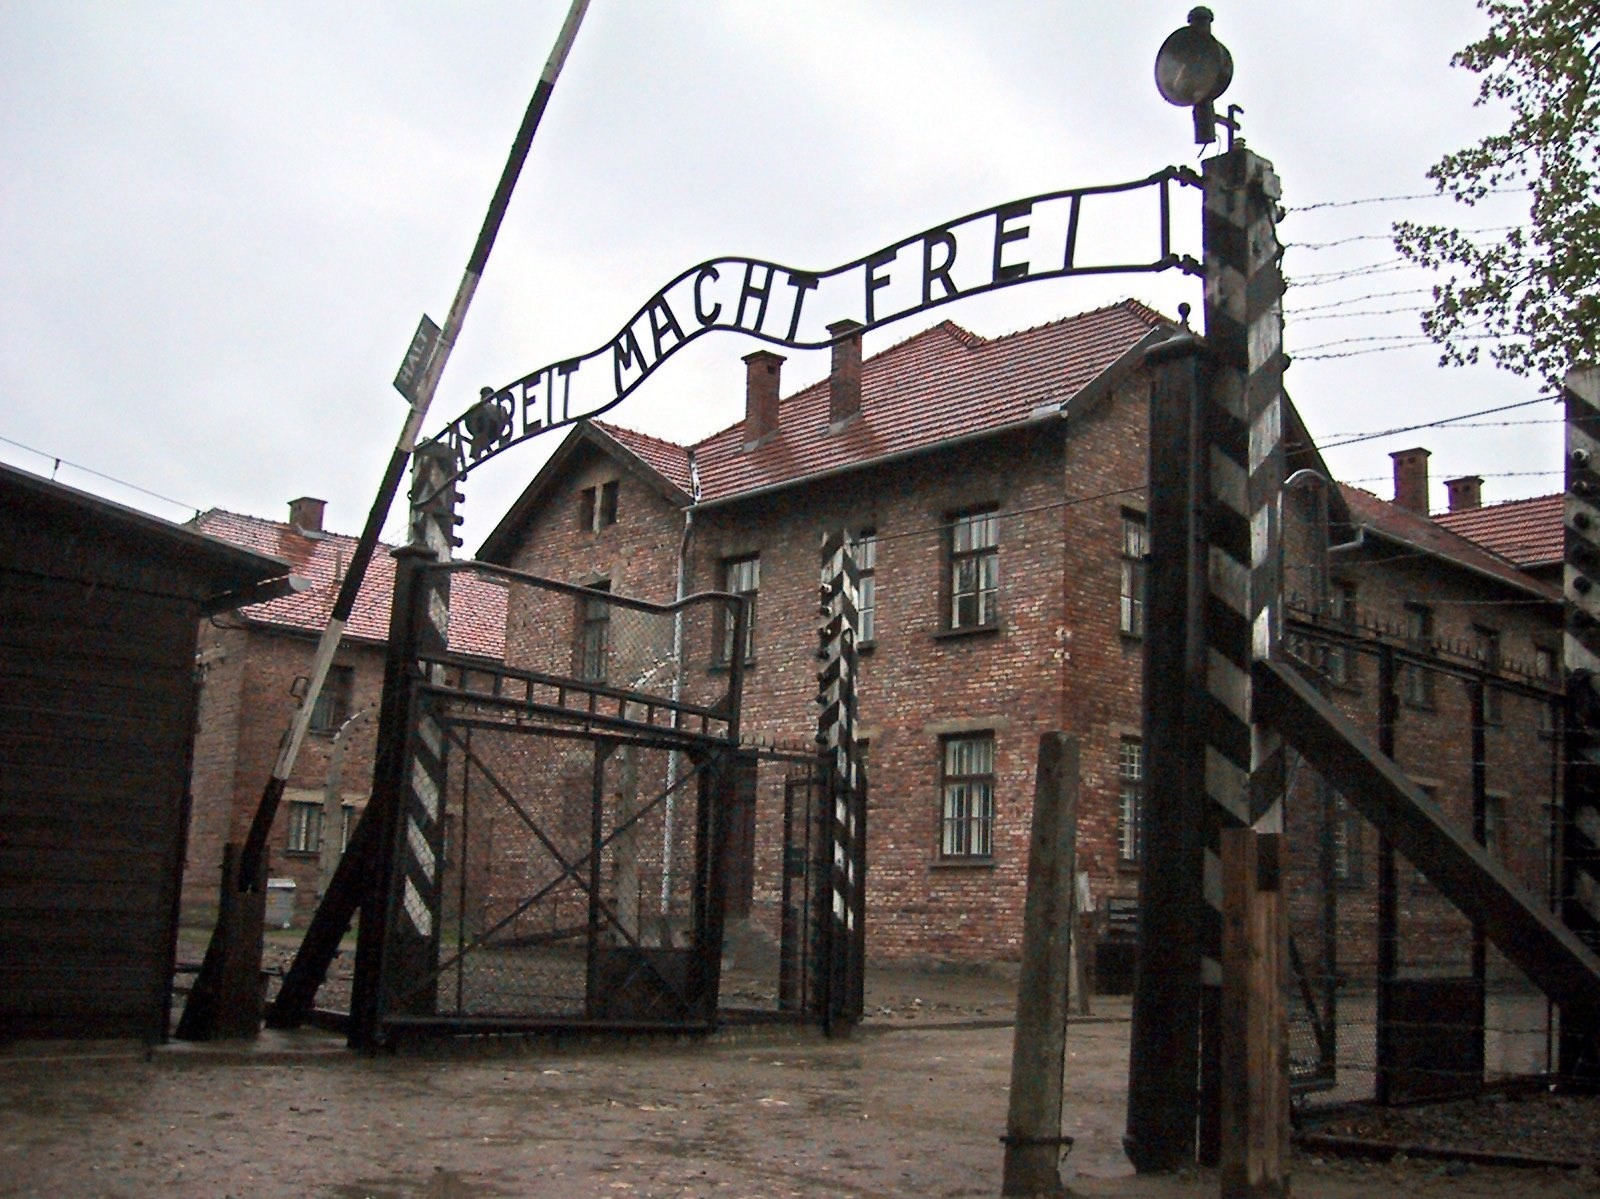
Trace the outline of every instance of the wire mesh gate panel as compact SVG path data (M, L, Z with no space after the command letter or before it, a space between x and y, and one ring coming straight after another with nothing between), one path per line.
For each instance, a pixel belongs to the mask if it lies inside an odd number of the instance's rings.
M591 1026L708 1027L716 1013L726 899L726 869L734 803L740 663L723 664L718 648L739 642L745 607L736 597L707 594L665 607L471 564L421 568L424 576L476 571L482 582L507 588L507 649L504 662L491 664L441 652L418 654L406 697L405 795L426 809L425 818L396 818L387 849L388 902L376 1012L379 1027L478 1030Z
M1340 794L1338 784L1291 754L1287 785L1286 823L1289 875L1291 1067L1302 1107L1365 1100L1393 1103L1471 1094L1496 1084L1554 1073L1558 1021L1544 995L1410 862L1392 850ZM1547 660L1517 663L1485 653L1482 645L1443 644L1394 628L1362 624L1352 611L1290 609L1286 647L1362 732L1387 752L1463 834L1477 841L1533 895L1553 905L1560 868L1553 831L1559 808L1561 691Z

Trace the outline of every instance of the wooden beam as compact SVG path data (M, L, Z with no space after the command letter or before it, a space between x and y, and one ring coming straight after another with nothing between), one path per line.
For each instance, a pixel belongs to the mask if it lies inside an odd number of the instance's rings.
M1311 687L1291 666L1277 662L1257 662L1252 670L1264 716L1320 771L1334 781L1345 798L1465 916L1481 923L1488 939L1562 1009L1564 1018L1591 1029L1600 1026L1600 959L1463 830L1456 828L1433 801L1409 781L1396 763L1379 752L1346 717Z
M1040 737L1025 904L1023 941L1003 1165L1002 1197L1063 1193L1058 1164L1070 1140L1061 1135L1070 956L1076 884L1076 835L1079 782L1078 741L1061 732L1047 732Z
M1288 1194L1290 1099L1288 1064L1288 1027L1284 996L1287 930L1282 889L1282 835L1241 828L1221 831L1223 906L1221 1052L1220 1081L1222 1115L1219 1171L1221 1199L1277 1199Z

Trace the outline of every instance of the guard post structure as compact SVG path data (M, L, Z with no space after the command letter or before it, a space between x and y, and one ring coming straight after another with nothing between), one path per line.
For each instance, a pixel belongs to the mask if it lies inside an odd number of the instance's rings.
M1282 253L1276 229L1281 191L1271 164L1240 143L1203 163L1203 248L1206 338L1211 360L1200 419L1201 463L1206 482L1204 554L1207 589L1203 622L1205 694L1201 711L1204 787L1201 941L1202 1018L1201 1023L1200 1160L1207 1165L1218 1161L1222 912L1221 833L1226 828L1251 827L1264 832L1281 832L1285 752L1280 736L1260 720L1253 697L1251 664L1276 657L1281 624L1281 499L1285 473L1282 440Z
M1564 662L1568 697L1565 736L1564 802L1557 834L1560 867L1562 920L1590 950L1600 954L1600 367L1568 371L1563 387L1566 421L1564 588ZM1600 1028L1578 1026L1564 1014L1559 1052L1560 1075L1592 1085L1600 1084Z

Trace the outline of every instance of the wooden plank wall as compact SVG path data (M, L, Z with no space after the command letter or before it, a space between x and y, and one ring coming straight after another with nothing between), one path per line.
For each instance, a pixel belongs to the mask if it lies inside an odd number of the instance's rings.
M193 661L199 617L198 605L181 598L0 570L0 828L0 1037L137 1037L151 1042L165 1038L187 805L188 758L195 712Z

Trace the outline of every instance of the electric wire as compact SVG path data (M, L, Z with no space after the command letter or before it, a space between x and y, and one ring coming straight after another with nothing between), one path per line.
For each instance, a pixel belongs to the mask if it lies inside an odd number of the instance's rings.
M181 509L191 510L197 518L203 511L200 507L180 501L127 481L118 477L40 450L0 434L0 441L55 463L50 480L55 481L55 471L64 465L156 499Z
M1512 403L1415 424L1366 433L1322 444L1317 447L1322 451L1376 439L1396 434L1443 426L1458 421L1518 409L1553 400L1555 396L1541 395L1534 399Z

